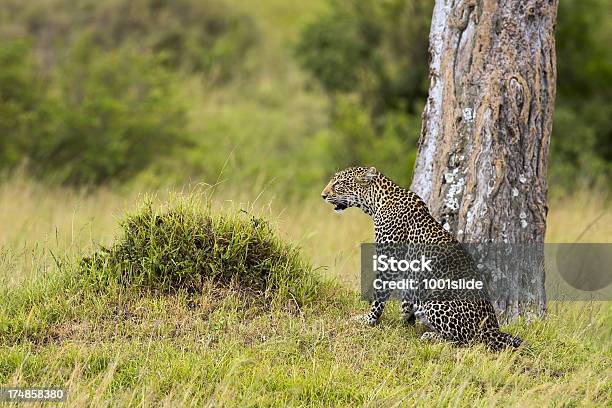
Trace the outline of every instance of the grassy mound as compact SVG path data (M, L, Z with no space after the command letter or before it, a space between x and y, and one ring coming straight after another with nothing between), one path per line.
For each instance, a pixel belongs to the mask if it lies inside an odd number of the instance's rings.
M281 240L269 226L265 220L240 213L232 214L211 215L210 211L198 211L193 204L183 202L169 210L155 210L150 203L143 206L136 214L129 216L121 222L122 236L109 248L103 248L90 257L84 258L81 264L82 276L91 283L100 288L115 284L145 292L172 293L179 291L198 292L209 286L212 281L213 285L243 289L250 293L267 298L293 299L300 304L306 303L313 299L321 284L313 272L312 266L302 258L298 248Z

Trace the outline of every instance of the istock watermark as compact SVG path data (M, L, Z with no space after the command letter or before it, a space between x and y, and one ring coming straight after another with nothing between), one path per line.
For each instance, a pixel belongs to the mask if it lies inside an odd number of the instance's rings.
M397 259L392 256L382 254L380 255L373 255L373 270L377 272L394 271L405 272L410 270L416 272L432 271L431 265L432 259L426 259L423 254L420 259L406 260L408 259Z
M483 297L493 292L498 296L504 297L503 288L508 288L515 300L530 302L534 296L531 290L519 290L517 294L515 288L544 288L547 300L586 300L607 301L612 300L612 244L544 244L540 243L514 244L455 244L361 244L361 298L372 300L374 292L389 292L390 298L449 299Z
M421 287L426 290L481 290L484 288L484 284L481 280L471 279L434 279L436 278L418 280L416 279L410 279L388 280L381 278L375 278L372 287L377 290L383 290L387 289L392 290L419 290Z

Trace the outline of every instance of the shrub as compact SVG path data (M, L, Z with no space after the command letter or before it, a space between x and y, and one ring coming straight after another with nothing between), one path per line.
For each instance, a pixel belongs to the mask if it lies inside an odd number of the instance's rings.
M332 0L331 11L304 28L296 48L296 55L302 66L319 82L332 98L330 113L330 130L320 133L309 145L320 144L336 170L351 165L377 165L400 184L408 186L411 180L420 128L420 115L427 93L427 39L432 4L421 0L405 1L390 0L385 2L371 1L356 2L344 0Z
M173 149L188 142L186 110L179 102L173 90L173 78L157 64L155 58L143 56L126 51L96 52L85 43L82 48L75 50L75 55L58 73L61 90L58 100L57 133L49 137L43 149L35 152L35 156L52 164L53 168L66 181L80 183L98 183L129 178L160 157L171 154Z
M296 47L296 55L302 66L331 93L341 92L356 93L360 98L362 103L374 109L374 114L394 109L401 109L413 114L427 95L427 45L432 3L424 0L394 0L382 2L369 0L360 2L345 0L335 0L331 2L331 11L305 28Z
M337 99L335 110L332 115L330 130L322 133L319 137L314 139L313 143L323 144L328 151L329 160L337 167L331 171L358 165L377 166L396 182L405 186L410 186L416 153L415 148L420 128L420 118L400 112L389 112L379 118L373 118L370 112L351 99L342 97Z
M147 0L102 2L91 0L47 0L39 2L21 2L13 0L0 0L0 5L5 12L0 14L0 58L3 68L0 79L0 168L13 168L24 161L33 175L75 185L91 185L128 180L152 163L177 158L171 154L178 147L188 145L191 140L187 130L186 104L179 100L175 91L195 74L211 80L228 80L242 63L257 38L256 29L250 18L233 10L220 0L181 0L173 1Z
M568 190L576 188L576 184L586 184L588 188L601 185L606 188L612 175L612 146L609 142L612 138L612 91L609 85L612 80L612 51L609 44L612 39L612 28L604 22L610 15L609 1L601 0L560 1L558 13L556 33L557 65L558 72L557 85L557 95L551 144L551 161L550 165L551 181L558 185L562 185Z
M0 89L0 169L13 167L21 162L28 149L36 123L39 122L38 110L43 101L39 93L42 87L32 60L28 52L28 45L22 41L5 41L0 43Z
M251 18L230 8L221 0L118 0L102 2L97 0L49 0L33 2L24 2L13 0L0 0L0 6L10 11L6 23L10 31L28 35L34 39L37 51L51 67L62 63L66 50L85 35L90 36L94 45L106 51L122 48L129 48L140 53L160 56L168 68L213 75L217 79L227 79L234 74L239 63L257 41L257 30Z
M283 242L271 229L265 220L238 214L213 216L208 212L202 213L195 210L190 204L183 203L168 211L156 211L148 204L121 223L122 237L111 247L102 249L91 257L83 259L82 266L86 280L101 290L114 282L139 292L172 293L179 291L199 292L210 282L224 286L236 285L250 293L256 293L267 299L296 300L300 305L313 300L320 285L313 273L311 265L303 260L297 247Z
M342 15L330 15L306 27L296 50L296 54L303 67L319 80L327 91L350 91L355 90L355 85L368 74L367 67L371 62L375 44L379 42L380 32L375 26L367 25L361 28L350 16Z
M0 49L0 60L4 68L0 76L0 93L2 100L0 108L0 124L2 136L0 143L0 157L4 166L11 167L25 160L31 173L43 177L52 177L71 184L95 184L126 179L143 169L160 156L170 154L174 148L187 143L185 108L178 103L174 93L172 77L151 57L131 53L126 50L110 52L99 51L85 40L70 51L68 59L52 74L51 81L43 81L43 75L32 62L28 46L22 42L6 42Z

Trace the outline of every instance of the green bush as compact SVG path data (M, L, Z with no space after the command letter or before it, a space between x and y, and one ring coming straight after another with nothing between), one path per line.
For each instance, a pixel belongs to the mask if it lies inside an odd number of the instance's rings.
M373 108L375 113L399 109L413 114L427 96L428 84L427 48L432 2L424 0L394 0L382 2L373 0L357 2L346 0L332 0L329 13L305 27L296 48L296 56L305 70L309 72L330 92L357 93L363 104Z
M84 36L90 36L94 45L104 50L115 50L121 48L129 48L138 53L153 54L161 58L167 68L177 69L204 74L220 80L229 79L237 70L246 55L257 41L257 30L251 18L232 9L220 0L117 0L109 1L87 0L50 0L31 2L24 2L17 0L0 0L0 7L10 11L5 14L0 13L0 21L4 20L8 33L28 36L34 40L36 52L41 55L49 66L61 64L65 57L65 51Z
M0 61L4 69L0 75L0 169L11 169L24 162L32 174L70 184L97 184L127 180L153 163L163 160L176 160L175 149L190 142L185 105L174 91L193 78L205 77L207 82L228 80L239 70L243 71L249 51L257 41L257 30L250 17L235 11L219 0L198 1L194 0L116 0L105 2L90 0L47 0L36 2L0 0Z
M331 125L329 131L323 132L310 142L320 144L318 150L327 149L327 157L336 169L352 165L377 165L401 185L410 185L420 127L420 114L427 95L427 50L431 2L419 0L363 1L333 0L329 13L305 27L295 50L302 67L318 80L331 97L333 102L329 113Z
M296 55L305 69L321 82L326 90L332 92L336 91L349 92L355 89L355 85L362 81L367 81L369 65L374 65L373 58L374 47L380 40L380 30L366 21L363 27L360 26L347 15L329 15L305 28L296 50Z
M0 47L0 60L4 68L0 76L0 94L3 102L0 108L1 130L0 155L4 167L12 167L24 161L29 171L35 175L72 184L97 184L129 178L162 156L171 154L174 148L186 144L188 139L185 110L174 95L172 77L157 62L155 58L131 53L127 50L108 52L97 50L89 41L83 41L70 50L66 59L56 70L46 76L33 64L29 48L22 42L4 41Z
M560 1L556 33L558 78L557 79L557 96L551 144L550 176L552 183L570 188L575 187L576 183L584 184L588 187L600 184L607 186L612 174L612 90L609 85L612 81L612 49L608 46L612 40L612 27L605 22L612 16L612 12L606 0Z
M190 292L199 292L210 282L222 287L237 287L249 293L270 299L295 300L300 304L315 300L320 285L309 263L303 260L297 248L282 241L271 229L265 220L240 214L212 216L209 212L198 212L189 202L180 202L174 209L163 211L153 210L150 204L145 204L142 209L122 222L122 236L112 247L103 249L92 256L83 260L81 276L101 291L110 284L117 283L137 291L160 293L173 293L183 290Z
M10 168L19 164L28 150L37 122L40 122L38 109L43 101L40 95L42 84L37 74L35 66L28 52L28 45L22 41L11 41L9 42L0 42L0 98L0 170L4 168Z
M401 112L391 111L377 118L373 118L372 114L350 98L339 97L336 102L335 110L332 115L332 119L330 129L322 132L310 142L326 152L319 152L319 157L327 157L327 161L320 164L329 166L329 173L346 167L360 165L377 166L385 170L386 174L401 185L410 186L416 153L414 147L417 143L420 126L420 118ZM379 120L382 124L377 124L374 120Z
M30 154L32 169L39 174L52 173L65 182L81 184L86 183L97 184L110 181L127 179L160 157L171 154L173 149L187 142L185 109L179 103L173 92L173 79L157 62L154 58L131 53L125 50L110 52L98 51L86 41L74 48L65 63L57 70L54 82L58 88L49 99L53 110L54 132L35 142Z

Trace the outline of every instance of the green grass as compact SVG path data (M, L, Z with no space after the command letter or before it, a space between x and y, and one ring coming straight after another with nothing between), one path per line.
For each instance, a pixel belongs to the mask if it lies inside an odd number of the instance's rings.
M244 234L252 233L252 219L266 219L271 232L262 236L278 240L279 248L288 248L281 241L293 242L301 247L300 266L310 271L307 260L313 260L314 274L324 281L308 302L295 301L291 295L278 297L276 301L243 293L239 283L229 284L209 280L197 290L156 291L136 290L130 285L89 285L78 267L80 259L103 247L118 248L125 243L125 230L120 227L126 208L132 218L148 214L138 194L118 195L103 189L90 195L63 189L50 189L21 179L5 183L0 190L1 220L5 233L0 238L0 385L54 385L68 388L68 406L147 405L236 406L355 406L434 405L447 406L605 406L611 403L612 307L607 302L552 303L545 319L513 322L502 329L526 339L530 346L520 352L491 353L482 347L457 348L447 344L429 344L418 341L422 326L406 327L400 323L398 305L391 304L379 327L363 327L348 320L368 307L358 299L358 244L371 236L371 222L354 210L339 218L320 199L307 199L299 203L269 194L257 195L242 191L217 190L210 200L198 189L180 194L160 192L152 201L152 215L165 216L183 205L184 214L224 220ZM593 201L588 205L567 200L551 205L549 234L557 240L563 239L558 230L573 240L595 216L606 210L605 203ZM610 239L609 214L603 216L603 223L588 230L582 240ZM296 275L294 283L304 282Z
M299 305L312 301L316 293L325 290L318 283L310 264L303 260L297 248L284 242L278 238L265 219L250 215L245 211L229 214L212 214L210 210L203 210L190 198L171 204L170 208L154 208L150 200L145 201L141 208L121 222L122 233L119 239L109 248L103 247L91 256L83 258L78 267L79 285L90 285L94 291L107 291L109 286L117 285L136 293L174 293L181 290L191 293L200 292L208 285L231 286L265 300L295 301Z
M304 23L326 7L325 0L292 4L278 0L247 2L230 1L255 18L262 35L248 74L221 89L188 77L179 91L189 103L189 132L194 138L194 146L177 157L160 158L154 167L120 190L103 187L91 192L47 186L16 176L0 185L0 385L67 387L69 406L343 406L604 406L612 404L612 307L609 302L551 303L546 319L508 324L503 330L526 339L530 347L520 352L489 353L483 347L457 348L447 344L429 344L418 341L423 328L402 326L397 305L391 303L379 326L372 328L351 323L349 318L368 309L359 299L359 243L372 241L372 221L355 209L338 218L318 197L319 190L303 190L328 174L325 146L313 152L317 136L328 127L329 100L318 88L306 88L307 80L294 64L291 47ZM198 220L214 219L217 232L236 231L234 243L245 243L258 234L294 261L286 276L286 290L252 294L237 279L202 280L194 287L173 279L181 269L159 261L160 271L149 280L142 281L144 269L132 268L134 279L122 280L118 269L105 267L83 270L79 262L106 247L114 253L130 253L122 224L127 216L168 217L183 199L187 219L170 217L169 239L155 246L139 241L150 261L189 247L191 236L198 235ZM549 202L548 242L611 242L612 220L606 198L590 191ZM186 188L179 193L157 190L150 213L143 211L140 193L168 183L182 186L191 174L219 186L200 195L202 187ZM253 231L252 220L265 220L269 229ZM199 254L206 262L220 262L216 252ZM239 262L234 272L252 271ZM191 272L209 274L189 263ZM301 189L298 200L290 188ZM92 281L90 273L105 279Z

